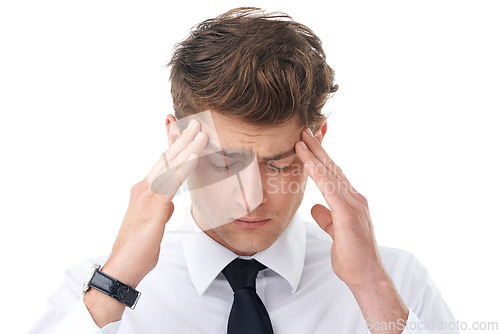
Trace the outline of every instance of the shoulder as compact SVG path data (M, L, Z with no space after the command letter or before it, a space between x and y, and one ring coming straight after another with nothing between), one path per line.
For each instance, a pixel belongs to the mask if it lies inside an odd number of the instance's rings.
M315 245L320 246L331 246L332 242L332 238L315 223L307 221L303 221L305 229L306 235L307 244Z
M304 225L306 237L305 258L305 268L311 267L316 268L313 270L321 270L318 268L325 268L326 271L331 272L331 258L330 258L332 242L332 238L315 223L312 223L308 221L304 221Z
M73 281L79 284L81 280L82 284L94 264L99 264L103 266L109 258L110 254L100 254L102 255L93 256L79 262L77 262L71 267L65 270L64 275L65 281ZM181 240L185 233L165 233L164 237L161 244L162 250L161 255L171 254L171 252L165 250L167 249L174 249L178 250L181 244Z
M415 299L415 296L424 294L429 295L433 295L439 292L429 273L427 268L420 261L416 256L409 251L390 247L379 247L380 253L384 267L394 283L404 301L409 301Z
M411 276L427 276L427 270L411 252L397 248L378 245L379 253L384 267L393 280L395 284L402 284ZM332 241L331 237L316 224L304 220L306 235L306 260L323 261L330 262L330 258Z
M393 247L379 246L379 251L382 262L386 271L392 279L396 286L401 286L412 281L412 277L416 276L421 277L427 276L427 270L418 260L415 255L410 252L409 251Z
M379 253L381 257L383 263L386 269L390 269L398 267L406 267L411 264L415 262L416 260L415 256L410 252L406 250L401 249L392 247L382 246L378 245Z

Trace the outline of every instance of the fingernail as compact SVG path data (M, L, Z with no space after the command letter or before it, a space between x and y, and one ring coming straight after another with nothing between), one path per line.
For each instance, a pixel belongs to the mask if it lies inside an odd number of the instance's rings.
M311 129L309 128L307 128L307 133L310 137L314 137L314 136Z
M188 126L188 128L192 128L196 123L196 119L192 119L194 120L191 120Z
M302 140L300 143L300 144L305 150L309 150L308 149L306 145Z
M194 140L200 141L202 138L202 132L198 132L195 137Z

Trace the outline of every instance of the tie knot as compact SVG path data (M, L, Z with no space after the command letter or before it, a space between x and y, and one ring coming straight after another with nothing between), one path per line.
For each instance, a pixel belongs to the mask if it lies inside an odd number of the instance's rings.
M266 266L254 259L248 260L237 258L227 265L222 271L222 272L228 281L234 293L235 292L240 289L245 288L250 288L255 289L255 282L258 272L263 269L267 268Z

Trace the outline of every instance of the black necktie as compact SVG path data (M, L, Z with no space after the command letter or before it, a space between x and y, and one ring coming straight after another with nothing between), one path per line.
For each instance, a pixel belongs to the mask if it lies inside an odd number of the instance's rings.
M255 260L246 260L237 258L227 265L222 271L234 292L234 299L231 311L229 316L227 334L273 334L273 331L270 319L266 309L262 301L257 294L255 288L256 284L255 282L258 271L268 267Z

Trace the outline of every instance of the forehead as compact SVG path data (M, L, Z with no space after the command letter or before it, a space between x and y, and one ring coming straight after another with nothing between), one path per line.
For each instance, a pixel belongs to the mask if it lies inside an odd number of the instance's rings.
M303 127L300 122L298 116L294 116L289 122L283 124L268 126L259 126L233 118L227 117L216 112L210 112L211 119L200 119L202 126L202 131L208 134L210 146L220 147L224 149L237 148L242 148L252 150L258 155L262 154L267 155L292 148L297 140L300 140L300 134Z

